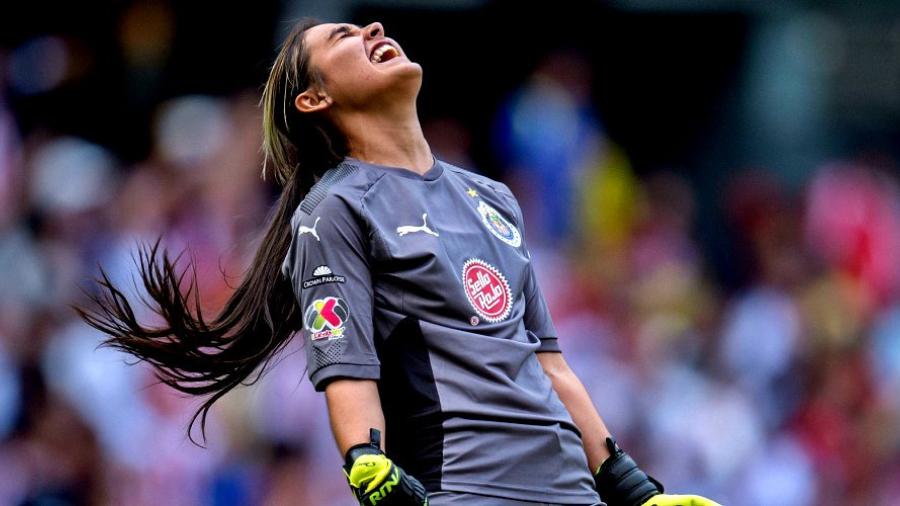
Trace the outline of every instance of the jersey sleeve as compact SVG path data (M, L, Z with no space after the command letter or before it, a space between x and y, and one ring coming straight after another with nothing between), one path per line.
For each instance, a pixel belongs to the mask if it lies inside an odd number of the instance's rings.
M380 375L380 364L375 351L373 332L373 292L366 235L362 221L345 201L332 195L325 198L308 213L299 210L292 224L292 243L282 265L282 273L289 277L303 317L303 336L310 380L317 391L323 391L329 381L336 378L378 379Z
M524 289L525 305L524 323L527 331L534 333L542 341L537 352L557 352L561 351L558 344L558 336L551 317L549 309L541 291L533 268L533 264L529 263L527 271Z
M527 247L524 228L524 217L517 200L508 187L502 183L498 183L500 193L509 201L514 213L523 238L522 245L529 259L523 290L523 295L525 299L525 310L523 320L527 331L532 333L542 341L537 352L559 352L558 337L549 309L538 282L531 259L531 254Z

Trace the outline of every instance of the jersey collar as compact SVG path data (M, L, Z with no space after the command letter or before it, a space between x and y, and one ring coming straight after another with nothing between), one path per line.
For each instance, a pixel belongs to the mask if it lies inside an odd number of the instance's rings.
M345 157L345 162L359 165L365 167L380 169L386 172L394 174L402 177L427 181L432 181L438 179L443 173L443 164L432 154L433 162L432 167L423 174L419 174L407 168L376 164L348 156Z

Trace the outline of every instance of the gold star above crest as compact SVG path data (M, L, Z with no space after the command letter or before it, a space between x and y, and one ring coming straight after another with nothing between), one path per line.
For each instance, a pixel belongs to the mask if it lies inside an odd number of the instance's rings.
M471 188L468 188L466 192L469 196L474 198L475 197L478 195L477 191L470 187Z

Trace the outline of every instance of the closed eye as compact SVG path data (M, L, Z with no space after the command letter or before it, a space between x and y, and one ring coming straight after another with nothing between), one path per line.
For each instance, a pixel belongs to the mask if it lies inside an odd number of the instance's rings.
M342 39L350 35L352 35L350 25L341 25L333 30L329 36L329 40L333 42L336 40Z

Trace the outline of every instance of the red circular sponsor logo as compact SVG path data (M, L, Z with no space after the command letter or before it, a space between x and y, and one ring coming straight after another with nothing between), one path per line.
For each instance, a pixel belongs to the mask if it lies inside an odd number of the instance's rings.
M474 258L465 262L462 273L465 292L468 300L478 314L486 321L495 322L505 319L509 315L511 308L511 293L509 285L506 279L496 268L480 259Z

